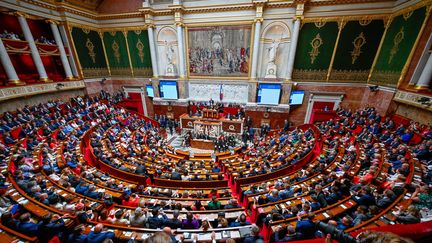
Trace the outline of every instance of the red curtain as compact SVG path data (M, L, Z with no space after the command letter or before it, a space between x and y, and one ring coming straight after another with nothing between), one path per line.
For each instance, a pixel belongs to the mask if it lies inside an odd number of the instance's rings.
M4 69L2 65L0 65L0 87L3 86L7 85L7 83L8 79Z
M22 31L20 25L16 16L2 13L0 13L0 24L1 22L0 29L1 33L5 32L3 31L5 30L9 32L12 32L18 35L23 39L21 40L25 39L22 37Z
M315 101L313 105L313 110L322 110L327 106L329 110L333 110L334 104L334 102L321 102Z
M24 81L28 83L32 83L36 82L39 78L39 76L37 72L36 67L30 54L9 54L10 58L15 69L20 79L20 80Z
M138 113L143 115L144 113L142 102L142 98L140 93L128 93L129 96L132 101L134 101L135 105L136 108Z
M64 80L65 76L64 70L59 56L41 56L41 58L48 76L51 80L57 81L61 81Z
M32 33L34 39L38 39L42 36L43 36L49 40L51 41L54 40L50 25L44 21L43 20L39 20L27 19L27 22Z
M325 102L315 101L312 108L312 112L310 118L309 123L314 123L315 121L319 121L326 120L334 117L333 116L328 116L331 114L321 114L324 108L327 107L329 111L332 111L334 107L334 102ZM316 113L321 113L317 115Z

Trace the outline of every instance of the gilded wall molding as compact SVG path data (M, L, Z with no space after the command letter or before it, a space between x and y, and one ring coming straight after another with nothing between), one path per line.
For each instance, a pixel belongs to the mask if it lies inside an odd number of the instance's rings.
M421 108L427 110L432 111L432 105L424 105L420 102L418 101L422 98L430 98L430 96L422 95L420 94L403 91L398 90L395 95L393 99L394 101L398 102L403 103Z
M142 13L149 13L155 16L168 16L173 14L173 5L169 5L167 8L157 9L150 7L138 9L137 11L124 13L101 14L91 9L86 8L82 6L73 5L67 2L59 2L51 0L38 1L34 0L19 0L27 3L47 9L54 10L61 12L66 12L95 20L102 20L123 19L144 17ZM201 6L182 6L182 14L196 14L220 12L237 11L254 10L256 6L252 3L246 3L242 4L224 4ZM308 1L300 1L307 6L323 6L357 4L376 3L376 0L312 0ZM299 1L278 1L268 1L266 4L266 8L294 8ZM423 0L408 7L392 13L391 15L397 15L412 11L418 8L431 4L432 0ZM338 21L342 17L348 21L353 20L359 20L365 16L363 14L358 16L348 16L326 17L326 21ZM380 15L372 15L368 16L372 19L379 19L389 15L390 14ZM305 18L305 22L314 22L318 18ZM387 2L393 0L381 0L381 2Z
M2 101L21 97L28 96L45 93L55 92L67 90L80 89L85 88L84 82L82 80L78 81L59 82L64 86L58 89L57 83L49 83L32 85L24 86L20 86L0 89L0 101Z

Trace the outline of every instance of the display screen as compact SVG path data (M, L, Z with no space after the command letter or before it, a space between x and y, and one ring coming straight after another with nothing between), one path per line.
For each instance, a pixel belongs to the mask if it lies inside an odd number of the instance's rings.
M279 84L259 84L257 98L257 103L260 104L278 105L279 104L281 89L281 85Z
M291 93L290 97L290 101L289 104L292 105L299 105L303 103L304 94L304 90L293 90Z
M176 81L160 81L159 86L160 93L160 97L166 99L178 99L177 85Z
M146 85L146 89L148 97L154 97L154 90L152 85L151 84L147 84L149 85Z

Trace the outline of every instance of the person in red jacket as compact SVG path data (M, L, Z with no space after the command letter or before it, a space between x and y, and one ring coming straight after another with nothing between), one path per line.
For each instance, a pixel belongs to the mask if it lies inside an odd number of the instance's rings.
M122 205L127 206L134 207L138 207L140 199L137 195L133 193L134 194L129 195L125 195L124 199L122 201Z

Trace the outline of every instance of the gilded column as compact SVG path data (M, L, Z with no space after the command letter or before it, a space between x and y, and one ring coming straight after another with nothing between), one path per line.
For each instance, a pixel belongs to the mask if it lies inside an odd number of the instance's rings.
M45 69L41 58L36 45L33 37L27 22L26 19L23 14L17 14L18 20L19 22L25 38L29 45L31 52L32 58L36 67L37 71L38 72L40 81L49 82L52 80L49 80Z
M300 18L296 18L294 22L293 30L293 34L291 39L291 43L290 50L288 58L287 77L288 80L292 80L292 75L294 66L294 62L296 51L299 34L300 29L300 25L301 21Z
M5 71L8 79L8 82L11 84L20 85L25 84L21 81L20 81L18 76L5 47L3 42L1 38L0 39L0 60Z
M60 56L61 61L65 72L66 78L68 80L72 80L73 78L72 72L70 66L64 47L63 42L60 35L57 25L55 22L50 20L49 22L51 29L53 33L54 38L59 50Z
M367 83L369 83L371 79L380 54L384 41L387 34L388 29L390 26L393 19L393 18L390 17L389 19L385 19L384 22L385 28L383 34L381 38L380 43L377 50L372 64L368 75Z
M105 59L106 61L107 68L109 76L111 76L111 72L109 60L106 52L106 49L103 37L103 32L99 31L98 33L101 40L103 50Z
M64 42L64 46L65 46L68 48L69 54L68 58L72 73L74 77L78 77L80 76L78 70L77 65L73 56L73 50L68 38L67 31L64 24L58 26L60 31L61 36Z
M338 22L338 32L333 51L331 59L328 70L326 78L327 83L328 82L330 77L333 66L334 61L337 50L338 45L340 38L341 32L344 27L346 23L344 19L342 19L342 20Z
M128 60L129 64L132 77L134 76L133 65L132 63L130 50L128 41L128 37L127 36L128 32L129 31L125 30L124 29L123 34L125 38L127 52Z

